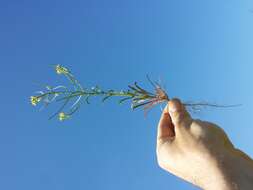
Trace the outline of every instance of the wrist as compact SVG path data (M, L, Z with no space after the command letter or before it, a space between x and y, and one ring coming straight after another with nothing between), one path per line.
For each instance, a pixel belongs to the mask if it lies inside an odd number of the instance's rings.
M216 156L215 160L216 164L216 168L215 172L211 174L208 183L204 183L203 189L208 190L220 189L221 190L249 190L253 188L253 161L246 155L239 150L235 149L231 149L224 152L224 151L220 154ZM216 176L211 176L211 175L215 175Z
M233 189L236 189L249 190L253 189L253 160L245 154L239 150L237 149L233 149L230 153L230 163L227 167L226 169L228 174L227 173L229 180L231 186L232 184Z

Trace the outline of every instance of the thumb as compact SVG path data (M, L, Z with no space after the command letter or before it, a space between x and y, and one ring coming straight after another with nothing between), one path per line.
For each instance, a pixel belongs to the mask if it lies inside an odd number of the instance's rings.
M179 99L171 99L173 100L169 101L169 111L173 125L175 126L175 130L180 129L178 128L183 128L187 127L187 129L190 125L192 121L192 119L190 115L186 110L184 106Z

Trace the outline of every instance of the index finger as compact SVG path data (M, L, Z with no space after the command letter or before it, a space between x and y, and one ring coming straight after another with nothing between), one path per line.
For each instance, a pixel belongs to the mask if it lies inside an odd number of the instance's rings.
M171 140L175 135L174 125L173 124L170 115L168 111L168 104L164 109L159 122L158 126L157 137L157 141L159 142L168 141L166 140Z

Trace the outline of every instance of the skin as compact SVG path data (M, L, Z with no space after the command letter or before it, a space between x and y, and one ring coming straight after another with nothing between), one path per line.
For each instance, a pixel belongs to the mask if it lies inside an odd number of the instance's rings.
M178 99L173 99L168 103L163 112L158 126L157 143L157 158L159 166L165 170L205 190L253 190L253 160L243 152L235 148L224 131L216 125L208 122L192 119L190 115Z

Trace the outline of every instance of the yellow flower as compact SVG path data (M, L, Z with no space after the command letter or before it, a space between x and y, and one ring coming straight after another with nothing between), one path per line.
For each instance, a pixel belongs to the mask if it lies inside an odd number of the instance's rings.
M61 121L63 121L69 118L70 116L69 115L64 113L65 112L61 112L60 114L59 112L58 119Z
M55 69L57 74L68 74L69 73L68 69L59 65L56 65Z
M39 103L41 99L41 98L35 96L31 96L30 99L32 105L34 106L38 105L36 104Z

